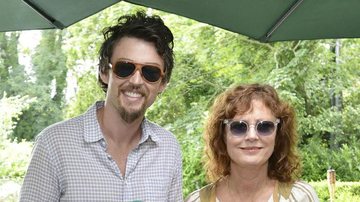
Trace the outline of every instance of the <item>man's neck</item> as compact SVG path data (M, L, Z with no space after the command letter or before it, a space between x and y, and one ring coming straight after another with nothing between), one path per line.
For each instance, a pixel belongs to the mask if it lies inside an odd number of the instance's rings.
M131 123L128 123L121 118L118 114L106 109L106 107L103 107L97 110L97 116L99 124L105 139L113 142L117 145L127 145L131 144L135 140L141 138L141 124L144 117L140 117Z
M137 147L141 138L141 123L144 117L141 117L131 123L125 122L120 116L116 116L116 114L107 112L106 107L104 107L97 110L97 118L102 132L105 140L107 144L106 151L111 155L113 160L115 161L121 172L123 176L125 176L126 170L127 157L132 150Z

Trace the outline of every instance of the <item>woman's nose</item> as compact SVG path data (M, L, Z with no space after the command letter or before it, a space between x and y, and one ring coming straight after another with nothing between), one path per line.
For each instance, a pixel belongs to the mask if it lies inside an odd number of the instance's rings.
M249 129L246 134L245 138L249 140L253 140L258 139L258 137L255 126L253 125L249 125Z

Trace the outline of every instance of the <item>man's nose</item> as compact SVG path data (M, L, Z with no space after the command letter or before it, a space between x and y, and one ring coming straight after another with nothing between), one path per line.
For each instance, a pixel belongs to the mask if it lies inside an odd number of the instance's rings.
M131 76L129 80L130 83L137 84L143 84L144 82L143 78L139 69L135 70L135 73L132 75Z

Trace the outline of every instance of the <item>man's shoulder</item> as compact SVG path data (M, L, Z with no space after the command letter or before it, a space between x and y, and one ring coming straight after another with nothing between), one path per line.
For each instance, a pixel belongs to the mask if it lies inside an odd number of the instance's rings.
M144 122L145 126L150 129L153 130L154 130L158 132L169 134L173 134L171 132L158 124L147 119L145 119Z
M36 140L41 139L63 138L65 139L69 136L73 134L75 134L81 131L83 127L82 128L83 123L82 119L82 115L76 117L61 121L53 124L49 126L44 129L36 136Z
M156 142L160 142L160 145L162 145L166 147L171 147L176 148L180 150L180 146L174 134L165 128L157 124L146 119L144 121L144 128L145 132L149 134L151 138L155 138L153 140Z
M168 138L175 139L175 138L174 134L167 129L147 119L144 120L145 129L150 131L148 132L150 132L155 134L161 138Z
M86 126L87 124L90 128L93 124L94 126L93 121L95 112L95 104L94 104L85 112L72 118L67 119L53 124L49 126L42 130L38 136L37 135L36 139L41 138L58 138L67 139L74 136L75 135L80 133L84 133L85 124Z

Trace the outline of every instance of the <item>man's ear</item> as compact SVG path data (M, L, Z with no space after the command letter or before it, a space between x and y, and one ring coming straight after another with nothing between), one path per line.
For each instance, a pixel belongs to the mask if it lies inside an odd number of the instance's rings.
M106 84L110 83L109 82L109 74L110 74L109 70L103 73L100 72L99 75L102 81Z
M163 82L161 82L160 85L158 92L158 94L160 94L165 90L167 86L167 82L165 81Z

